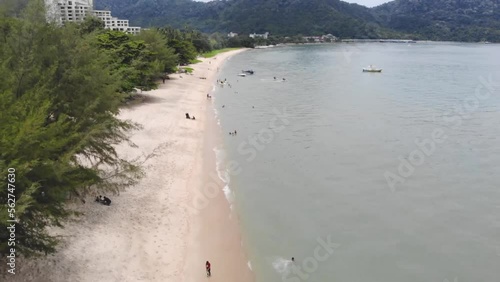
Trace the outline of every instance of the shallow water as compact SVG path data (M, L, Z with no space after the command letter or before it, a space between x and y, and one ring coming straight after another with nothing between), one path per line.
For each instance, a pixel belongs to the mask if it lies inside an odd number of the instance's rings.
M347 281L351 282L492 281L498 281L500 260L500 45L436 43L398 44L365 44L338 44L283 47L245 52L232 58L221 71L219 78L226 79L231 86L217 87L214 96L221 127L225 135L218 158L233 167L226 193L240 217L252 268L259 281ZM362 73L362 68L370 64L384 69L382 73ZM242 69L253 69L256 73L252 76L238 77ZM237 136L228 135L236 129ZM330 248L323 247L330 240Z

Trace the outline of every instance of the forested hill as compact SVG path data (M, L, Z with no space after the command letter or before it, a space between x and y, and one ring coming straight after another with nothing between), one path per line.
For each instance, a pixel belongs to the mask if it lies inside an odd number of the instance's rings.
M383 35L384 31L375 24L375 18L367 7L335 0L238 0L216 1L205 3L188 0L95 0L96 7L101 9L106 8L111 9L114 15L130 19L132 24L144 26L157 26L170 25L174 27L182 27L187 24L204 32L227 32L231 31L239 33L263 32L267 31L275 35L318 34L330 33L342 37L353 37L376 38Z
M188 0L95 0L96 7L112 9L114 15L130 19L132 24L144 26L160 26L169 25L176 27L191 26L205 32L228 32L247 33L268 31L276 35L294 35L299 34L316 35L328 33L345 38L363 38L408 37L422 39L468 41L489 41L500 42L500 0L397 0L371 9L355 4L351 4L338 0L222 0L205 3Z
M500 41L500 0L396 0L374 8L373 7L372 12L376 17L378 22L382 25L402 32L420 34L423 38L435 40L480 41Z

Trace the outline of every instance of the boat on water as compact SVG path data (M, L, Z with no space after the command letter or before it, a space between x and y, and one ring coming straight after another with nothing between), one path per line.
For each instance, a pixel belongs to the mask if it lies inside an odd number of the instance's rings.
M254 71L252 70L242 70L242 73L247 74L254 74Z
M363 72L381 73L382 71L382 69L380 69L376 68L371 65L369 67L365 68L363 68Z
M238 76L243 77L247 76L246 75L245 73L241 73L239 74L238 75Z

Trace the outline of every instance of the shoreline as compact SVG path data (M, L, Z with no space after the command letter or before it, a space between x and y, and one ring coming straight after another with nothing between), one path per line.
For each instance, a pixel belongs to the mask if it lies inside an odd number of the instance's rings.
M206 278L204 266L206 259L212 263L212 277L218 281L233 281L250 282L254 280L253 274L247 267L247 259L241 243L241 233L237 217L230 209L230 203L225 199L222 181L213 180L213 174L217 175L215 157L213 149L221 136L216 124L212 106L205 94L212 92L218 71L229 57L246 50L240 49L217 54L214 58L201 58L202 62L193 65L193 75L175 74L156 90L141 93L147 97L145 102L121 109L119 117L141 124L143 128L131 133L130 139L137 147L122 144L116 147L117 152L122 158L143 160L144 178L136 185L117 195L107 195L113 200L110 207L96 204L90 196L85 203L77 208L83 215L56 232L65 238L58 247L56 253L37 260L19 260L18 271L14 277L9 277L9 281L168 281L199 281ZM206 183L215 183L207 205L200 208L193 205L196 196L203 192ZM185 113L195 116L197 120L186 120Z
M193 213L192 228L189 233L189 243L184 271L185 275L181 281L192 282L200 281L207 279L204 268L205 261L210 261L212 270L212 279L223 282L237 281L242 282L250 282L255 280L254 274L248 267L248 258L242 242L242 236L237 213L232 208L223 190L226 183L220 178L218 169L215 149L219 148L223 145L222 130L217 122L214 110L214 100L207 100L203 115L206 121L203 141L197 156L199 160L195 169L199 174L191 178L190 186L197 188L192 196L190 209ZM213 61L207 66L222 68L229 58L238 53L245 51L247 49L241 49L218 54L212 58L204 59L203 63ZM207 77L207 81L211 82L210 87L206 92L213 96L216 88L216 81L219 71L211 73L212 77Z

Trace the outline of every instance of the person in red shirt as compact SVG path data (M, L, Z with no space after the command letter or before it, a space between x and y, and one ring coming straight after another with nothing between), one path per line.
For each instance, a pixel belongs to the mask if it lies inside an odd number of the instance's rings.
M206 267L207 277L211 276L211 265L209 261L206 261Z

